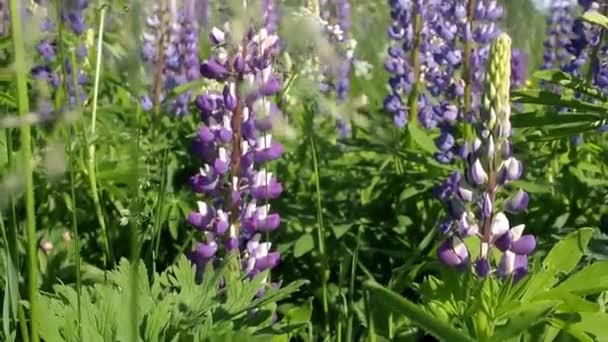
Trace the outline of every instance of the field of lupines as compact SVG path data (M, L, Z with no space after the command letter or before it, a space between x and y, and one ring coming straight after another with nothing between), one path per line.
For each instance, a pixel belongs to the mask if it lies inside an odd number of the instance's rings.
M1 0L0 9L0 299L2 307L0 341L501 341L608 341L608 138L608 5L604 0L17 0Z

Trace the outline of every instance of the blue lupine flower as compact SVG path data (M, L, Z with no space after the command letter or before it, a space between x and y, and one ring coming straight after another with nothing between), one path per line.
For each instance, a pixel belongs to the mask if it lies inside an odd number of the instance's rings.
M477 138L466 154L467 168L466 179L461 178L459 173L453 173L446 182L435 188L435 196L446 202L450 218L444 221L438 229L446 238L437 251L438 258L442 263L460 270L467 270L470 264L469 253L462 240L467 237L476 236L480 239L480 249L478 259L473 261L475 273L482 278L495 273L500 277L512 276L517 282L527 271L527 259L536 247L536 241L533 235L523 235L524 225L511 227L509 220L503 212L497 210L495 203L503 185L521 178L523 170L522 163L513 157L509 141L511 134L509 93L511 86L511 49L510 38L503 34L492 44L485 74L485 88L479 120L475 124ZM528 206L529 197L523 190L519 190L506 200L504 206L508 212L514 213L524 210ZM490 252L494 248L502 252L501 260L496 267L491 263ZM439 146L446 144L443 140L438 142ZM494 17L499 14L485 14ZM477 211L470 207L477 207Z
M222 91L209 91L198 96L195 102L201 114L202 122L193 145L193 153L204 162L198 173L191 177L191 184L194 191L212 197L211 203L199 202L198 209L189 215L188 220L193 227L203 232L203 241L198 244L191 256L199 271L214 258L230 251L238 249L242 256L243 272L250 276L276 266L280 258L279 252L271 251L271 242L262 242L262 234L276 230L280 224L280 215L271 211L268 201L279 197L283 189L281 184L267 168L267 163L280 158L284 147L273 138L271 115L275 115L278 109L272 102L270 97L278 93L281 87L272 67L278 54L279 41L267 10L274 9L275 4L264 0L265 26L256 31L254 23L246 34L246 43L240 37L231 37L231 32L213 28L210 33L210 40L214 47L214 55L200 65L200 74L224 87ZM239 135L235 135L237 117L242 120L238 129Z
M354 58L354 41L351 36L350 31L350 20L351 7L348 0L325 0L319 1L321 16L329 42L335 46L339 60L337 64L323 67L323 75L324 79L319 86L320 91L327 94L332 89L335 96L336 104L341 105L347 100L350 92L350 75ZM350 123L347 117L340 113L337 117L336 121L339 135L344 138L351 135L351 130Z

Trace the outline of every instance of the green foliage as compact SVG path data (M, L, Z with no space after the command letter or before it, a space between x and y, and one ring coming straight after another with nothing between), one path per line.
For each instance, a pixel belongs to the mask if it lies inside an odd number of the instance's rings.
M440 340L451 341L464 340L495 341L519 340L523 338L540 338L545 341L554 341L551 328L561 329L579 338L588 339L599 338L598 330L594 323L600 317L604 317L605 313L601 307L588 299L608 290L608 264L604 262L596 262L570 275L579 263L588 244L593 230L584 228L570 234L554 246L543 260L542 265L518 283L497 281L493 278L479 280L468 274L457 274L447 270L441 280L432 276L427 276L420 285L419 291L424 304L422 307L373 282L365 284L383 307L404 316ZM580 319L575 329L563 329L574 316ZM451 327L457 327L461 331L455 330Z
M216 270L207 266L201 283L195 282L194 266L183 256L176 264L160 274L154 274L150 284L144 263L138 263L136 272L128 261L123 259L116 270L109 273L106 282L82 288L81 303L82 319L80 328L77 323L78 306L76 292L70 285L54 285L54 293L42 296L43 318L40 328L42 337L48 341L78 341L78 329L82 329L82 336L84 341L128 341L130 329L134 324L137 328L139 339L143 341L207 341L248 339L257 340L287 337L306 326L307 318L292 313L289 320L273 323L273 316L276 312L276 302L292 295L304 282L297 282L274 289L262 284L268 273L262 273L252 279L237 280L233 282L227 281L223 287L219 285L227 271L225 265ZM124 304L133 302L137 303L137 316L133 316ZM135 284L136 300L129 290ZM261 290L265 290L261 296L255 295Z

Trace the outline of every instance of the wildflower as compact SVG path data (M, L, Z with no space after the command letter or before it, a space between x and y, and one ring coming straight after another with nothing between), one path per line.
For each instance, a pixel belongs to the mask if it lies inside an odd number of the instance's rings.
M522 164L511 155L510 140L511 133L510 116L511 112L509 100L511 67L511 40L506 34L502 34L492 43L485 75L485 92L481 99L482 106L479 118L475 125L477 138L467 156L468 168L467 180L461 178L457 172L451 175L447 182L436 188L436 195L448 203L451 220L449 224L441 224L440 231L449 236L438 250L438 258L444 264L464 270L469 261L468 252L461 240L472 236L480 240L480 248L479 257L473 263L476 274L483 278L494 273L501 277L513 276L516 281L527 272L527 257L537 246L533 235L522 235L524 225L519 225L511 228L509 220L503 212L497 210L496 201L504 184L517 179L522 176ZM505 209L510 212L516 212L526 209L529 197L523 190L519 190L505 201ZM491 264L490 251L494 248L502 252L502 258L497 268ZM478 207L478 215L468 208L467 202Z
M280 91L281 83L273 68L274 61L279 51L279 39L275 32L276 28L275 3L267 0L261 2L263 10L262 25L258 30L253 22L244 37L235 37L228 26L224 29L215 27L210 30L210 40L214 47L214 55L200 65L200 75L216 83L216 90L207 91L197 97L195 103L201 114L202 122L192 146L193 152L204 164L190 179L194 192L206 194L214 199L210 202L198 201L198 209L188 216L189 223L202 234L202 241L198 242L190 256L199 271L208 263L233 250L241 252L244 273L251 276L276 266L280 258L278 252L272 251L270 242L263 242L261 233L270 233L280 226L280 215L272 212L270 200L278 198L283 189L281 184L268 168L268 163L279 158L283 152L283 146L273 138L271 115L276 115L278 109L269 98Z
M200 77L199 63L198 28L196 13L196 1L188 0L179 8L171 9L154 7L151 14L146 21L146 29L143 34L142 57L154 74L152 96L142 96L142 108L149 111L162 102L168 92L178 86L195 80ZM177 116L183 116L189 112L188 108L193 96L192 92L184 92L171 102L170 112Z

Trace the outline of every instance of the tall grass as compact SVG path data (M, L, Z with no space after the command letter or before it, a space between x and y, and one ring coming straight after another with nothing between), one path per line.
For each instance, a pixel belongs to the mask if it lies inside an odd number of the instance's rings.
M31 132L30 124L24 120L21 124L20 131L20 138L21 146L20 150L21 158L21 171L24 178L25 192L25 203L26 219L28 262L28 274L30 317L30 340L34 342L39 342L38 323L39 318L38 285L37 245L34 189L32 155ZM16 86L18 110L19 115L23 118L30 113L27 83L27 71L25 49L25 44L22 33L22 26L20 8L20 3L16 0L10 0L9 5L10 5L12 37L14 52L14 67L16 79Z

